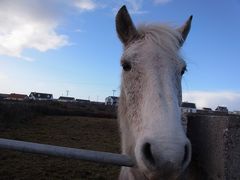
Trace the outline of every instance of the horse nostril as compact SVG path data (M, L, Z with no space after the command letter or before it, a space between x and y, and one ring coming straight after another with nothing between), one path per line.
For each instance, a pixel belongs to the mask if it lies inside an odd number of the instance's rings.
M154 170L154 171L159 169L163 170L167 172L174 171L185 170L189 163L191 159L191 143L187 142L185 145L179 146L179 144L167 144L169 145L164 147L160 146L156 146L148 141L149 142L143 143L143 144L140 149L140 157L147 169Z
M146 163L150 165L151 166L155 166L155 162L152 152L151 148L151 144L149 143L145 143L142 148L143 156L145 161L147 161Z
M189 146L191 146L188 142L184 147L184 154L182 162L182 166L184 167L188 164L191 157L191 147Z

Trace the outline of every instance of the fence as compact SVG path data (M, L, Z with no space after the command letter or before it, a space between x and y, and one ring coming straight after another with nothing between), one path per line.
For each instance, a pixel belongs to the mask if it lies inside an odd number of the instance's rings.
M133 167L134 163L132 159L126 155L117 154L115 153L103 152L95 151L80 149L72 148L57 146L42 144L29 142L13 140L0 138L0 149L7 149L19 151L23 152L40 154L47 155L62 157L69 158L84 160L95 162L105 163L114 165L123 166Z
M188 123L187 134L192 144L192 160L189 166L189 169L186 175L187 179L200 180L204 179L225 180L232 180L239 179L240 175L239 166L240 168L240 116L232 115L212 115L190 114L188 117ZM71 148L48 145L19 141L3 139L0 139L0 148L9 149L32 153L44 154L91 161L131 167L134 167L134 162L129 156L111 153L93 151Z

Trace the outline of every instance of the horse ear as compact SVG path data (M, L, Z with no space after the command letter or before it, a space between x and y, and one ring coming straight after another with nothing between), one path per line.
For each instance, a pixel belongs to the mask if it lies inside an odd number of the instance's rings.
M119 10L116 16L116 28L118 36L121 41L125 46L130 42L138 37L139 35L133 23L125 5L119 9Z
M182 46L186 39L191 28L191 24L193 16L191 15L189 18L182 27L181 27L177 30L181 33L182 39L180 41L180 46Z

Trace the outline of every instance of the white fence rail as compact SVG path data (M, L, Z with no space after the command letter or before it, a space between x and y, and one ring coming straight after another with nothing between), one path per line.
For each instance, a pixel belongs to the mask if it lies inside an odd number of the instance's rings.
M39 154L46 155L61 157L74 159L90 161L94 162L110 164L114 165L132 167L134 166L134 162L131 158L126 155L117 154L115 153L103 152L88 150L73 148L57 146L29 142L14 140L0 138L0 149L5 149L18 151L22 152Z

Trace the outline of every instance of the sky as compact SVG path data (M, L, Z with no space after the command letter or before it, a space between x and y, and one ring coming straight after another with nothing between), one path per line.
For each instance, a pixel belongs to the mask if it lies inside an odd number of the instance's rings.
M37 92L52 93L55 98L68 95L72 97L97 101L104 101L105 97L113 94L113 90L117 90L114 95L119 95L121 70L120 63L120 58L122 51L122 45L117 36L115 28L115 16L118 10L122 5L126 5L135 24L148 23L167 23L175 27L180 27L190 15L193 15L192 27L187 40L181 50L182 55L187 64L188 72L183 76L183 101L195 102L198 108L207 107L215 108L219 105L226 106L231 110L240 110L240 32L240 0L204 0L200 1L192 0L67 0L0 0L0 93L13 93L30 94L30 92Z

